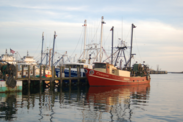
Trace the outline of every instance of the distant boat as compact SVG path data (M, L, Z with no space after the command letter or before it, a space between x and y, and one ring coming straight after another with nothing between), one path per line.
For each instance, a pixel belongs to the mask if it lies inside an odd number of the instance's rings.
M30 68L30 75L33 75L33 68L32 66L35 66L35 75L38 76L39 76L40 68L38 64L34 58L33 56L29 56L28 52L27 51L27 56L25 56L20 60L15 60L14 56L11 54L7 54L7 52L6 50L6 54L2 54L0 57L0 61L1 63L0 65L7 65L9 62L9 64L13 64L15 67L17 64L18 68L17 70L18 78L22 77L23 74L23 77L27 77L28 75L28 68L29 64L31 66ZM49 77L53 76L51 74L51 67L50 69L49 67L45 69L45 77ZM24 71L22 75L22 72L22 66L24 66ZM42 74L44 74L43 72L42 70Z
M86 75L90 86L113 86L128 85L145 84L149 84L150 82L149 66L142 64L134 64L132 68L131 66L132 50L132 38L131 40L131 46L130 57L128 61L126 62L125 66L122 70L116 67L116 63L114 66L111 60L111 64L102 62L95 62L94 64L94 68L92 69L85 68ZM122 50L124 51L127 47L125 46L123 47L117 47L119 51ZM133 34L133 28L135 27L132 23L132 36ZM116 62L119 56L119 54L116 59ZM113 54L112 52L111 57ZM110 59L113 60L113 58ZM113 53L113 48L112 51ZM113 43L112 44L113 46Z
M17 63L13 55L14 54L8 54L7 51L6 49L6 53L1 55L0 58L0 62L4 63L2 62L8 62L10 64L16 64Z

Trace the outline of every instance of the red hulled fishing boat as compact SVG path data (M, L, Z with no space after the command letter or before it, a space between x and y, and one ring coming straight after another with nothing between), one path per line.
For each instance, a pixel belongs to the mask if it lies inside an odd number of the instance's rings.
M128 85L147 84L151 83L150 82L149 68L147 65L143 64L134 64L131 68L131 59L133 56L132 52L133 28L135 28L135 27L132 23L132 30L131 43L129 60L127 62L125 56L126 55L122 56L125 58L125 64L123 68L122 67L122 59L120 62L120 66L121 67L117 66L118 58L121 57L121 54L124 54L124 51L127 47L125 45L120 47L117 47L118 51L116 60L114 64L113 66L113 27L111 28L112 32L112 47L111 60L111 64L102 62L95 62L94 64L94 68L92 69L85 68L85 72L90 86L111 86Z
M118 69L113 65L106 63L94 63L95 66L94 69L90 69L86 68L85 69L86 76L90 86L111 86L128 85L145 84L151 83L150 82L150 77L148 72L147 71L146 66L142 67L141 68L141 64L135 64L134 67L139 67L138 70L138 71L131 70L131 71L122 70Z

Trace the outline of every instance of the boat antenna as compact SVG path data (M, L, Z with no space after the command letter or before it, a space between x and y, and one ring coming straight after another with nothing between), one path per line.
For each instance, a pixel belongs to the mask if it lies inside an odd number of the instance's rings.
M113 64L113 35L114 27L113 25L110 31L112 31L112 43L111 56L111 64Z
M133 28L137 28L136 27L132 22L132 27L131 31L132 29L131 34L131 43L130 56L130 60L129 67L131 67L131 63L132 53L132 48L133 36Z
M103 24L105 24L104 20L103 22L104 17L102 15L101 22L101 32L100 45L100 63L102 60L102 41L103 29Z

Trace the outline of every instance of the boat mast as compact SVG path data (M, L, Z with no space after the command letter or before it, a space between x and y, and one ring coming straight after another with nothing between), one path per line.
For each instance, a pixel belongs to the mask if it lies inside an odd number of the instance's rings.
M86 42L86 31L87 21L85 19L84 24L84 52L83 59L85 59L85 54Z
M51 53L52 49L50 49L49 52L49 67L51 63L50 64L51 57Z
M129 67L131 67L131 63L132 53L132 48L133 36L133 28L137 28L136 27L132 22L132 27L131 31L132 29L131 36L131 43L130 56L130 60Z
M100 63L102 60L102 41L103 29L103 24L105 24L104 20L103 22L104 17L102 15L101 22L101 33L100 46Z
M44 31L42 34L42 43L41 56L41 63L40 63L42 66L42 59L43 53L43 49L44 37Z
M46 65L47 67L48 57L48 49L47 47L46 59Z
M113 64L113 33L114 29L113 31L114 27L113 25L110 31L112 31L112 43L111 56L111 64Z
M53 66L53 62L54 54L55 40L57 35L56 36L56 32L55 30L54 35L53 45L52 58L52 62L51 66Z

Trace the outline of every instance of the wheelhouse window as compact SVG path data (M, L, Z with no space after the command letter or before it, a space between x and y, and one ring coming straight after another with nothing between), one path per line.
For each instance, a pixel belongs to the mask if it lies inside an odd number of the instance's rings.
M96 63L94 67L97 68L106 68L106 64L98 63Z

